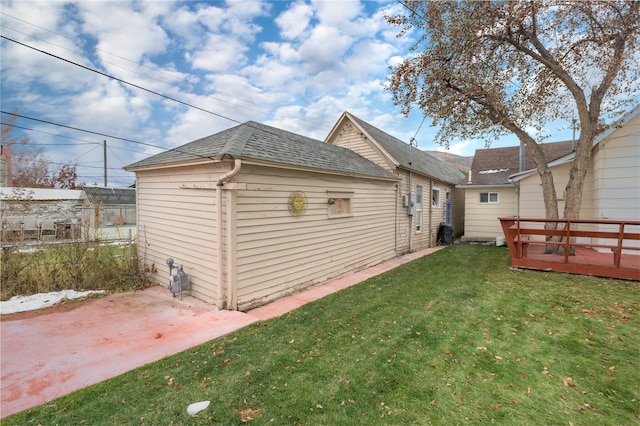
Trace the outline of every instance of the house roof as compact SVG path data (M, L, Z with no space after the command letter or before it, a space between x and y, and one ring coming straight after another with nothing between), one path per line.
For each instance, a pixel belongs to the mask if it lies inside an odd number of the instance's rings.
M514 174L519 172L520 154L520 146L483 149L476 149L470 172L471 174L471 183L468 178L460 182L461 185L504 185L509 184L509 177ZM572 141L559 142L540 144L547 162L555 160L571 152L573 144ZM525 170L535 169L535 163L532 155L528 155L528 150L525 150Z
M620 122L608 128L607 130L595 137L592 146L594 147L611 136L611 135L628 124L631 120L640 115L640 104L638 104L621 118ZM565 164L574 160L575 156L575 151L569 151L569 152L560 157L548 161L549 167L554 167L561 164ZM510 176L511 181L520 180L537 172L533 169L526 169L522 172L518 172Z
M352 114L346 112L342 115L351 119L360 129L368 134L386 153L389 156L396 162L398 167L402 167L408 169L433 177L444 182L457 183L464 177L464 173L442 161L437 159L426 152L416 148L362 120Z
M0 199L5 200L23 200L44 201L67 200L79 200L82 192L81 190L58 189L46 188L28 188L6 187L0 187Z
M83 190L84 194L83 198L88 199L91 204L114 205L136 205L136 191L132 188L117 188L95 187L84 187Z
M305 168L318 169L348 175L358 175L397 180L396 176L361 156L350 150L280 129L255 122L250 121L218 133L161 153L129 165L125 169L130 170L172 164L178 164L185 161L201 159L221 160L229 159L256 160Z

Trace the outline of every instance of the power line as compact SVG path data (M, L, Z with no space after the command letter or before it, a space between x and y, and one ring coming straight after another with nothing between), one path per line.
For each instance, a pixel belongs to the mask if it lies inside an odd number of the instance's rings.
M81 142L88 144L99 144L100 142L95 141L91 141L75 138L68 136L55 133L49 132L44 131L17 125L13 123L0 122L0 124L17 128L33 132L45 134L57 137L64 138ZM67 146L69 145L76 146L81 144L48 143L36 143L28 142L27 144L30 146Z
M237 103L206 94L206 97L214 100L247 109L259 112L268 112L271 110L253 102L238 98L234 95L218 91L220 94L230 96L235 100L259 108L259 109L238 105ZM180 81L177 77L161 69L153 68L143 64L139 64L138 62L97 47L94 49L141 67L146 68L153 72L159 72L169 77L173 80L179 83ZM37 25L17 17L11 15L5 12L0 11L1 14L34 27L66 39L75 43L76 40L54 31ZM68 51L78 53L85 53L78 50L72 50L49 41L17 30L4 24L5 28L39 41L53 45ZM149 74L142 74L114 63L106 61L102 58L102 62L112 65L132 73L158 81L171 86L171 83L148 75ZM308 119L287 114L280 114L284 116L299 122L302 121L314 126L310 128L318 128L319 123Z
M76 66L109 78L144 91L154 94L161 97L198 110L218 117L224 119L240 124L242 123L241 121L219 114L180 100L143 87L95 69L75 62L43 50L34 47L2 35L0 35L0 38L2 38L33 50L55 58Z
M115 136L103 133L93 131L65 125L45 120L27 116L12 112L0 110L0 113L11 115L21 118L61 127L82 132L93 134L109 138L147 146L164 150L174 151L203 158L212 159L209 157L182 150L179 148L173 148L167 149L167 148L152 144Z

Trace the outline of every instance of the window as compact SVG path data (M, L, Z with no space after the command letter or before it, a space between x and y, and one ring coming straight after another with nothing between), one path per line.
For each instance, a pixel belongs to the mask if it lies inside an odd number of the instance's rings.
M432 191L432 207L437 208L441 207L440 206L440 190L435 188Z
M328 203L328 217L331 218L348 217L352 216L352 200L353 192L345 192L327 191Z
M421 232L422 228L422 224L423 212L422 206L423 190L422 186L418 185L416 188L415 212L415 232Z
M479 199L480 203L484 204L487 203L499 203L499 193L495 192L481 192L479 195Z

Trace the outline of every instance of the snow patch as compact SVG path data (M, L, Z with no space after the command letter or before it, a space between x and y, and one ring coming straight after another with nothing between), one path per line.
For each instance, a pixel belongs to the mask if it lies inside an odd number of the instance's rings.
M482 174L491 174L500 173L508 171L508 169L504 168L500 168L502 169L495 169L480 171L477 173Z
M93 294L101 294L105 291L90 291L78 292L74 290L64 290L59 292L40 293L29 296L15 296L8 300L0 302L0 314L8 314L40 309L52 306L64 299L70 300L87 296Z

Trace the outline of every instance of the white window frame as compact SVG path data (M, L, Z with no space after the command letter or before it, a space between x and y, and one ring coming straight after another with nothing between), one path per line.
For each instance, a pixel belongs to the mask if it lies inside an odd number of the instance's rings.
M352 199L354 193L351 191L327 191L328 215L328 219L352 217L353 215L353 208Z
M416 188L415 212L415 232L418 233L422 232L423 212L423 188L421 185L417 185Z
M500 199L499 192L480 192L479 195L479 203L482 204L498 204L500 203ZM487 201L483 201L482 199L482 195L486 193ZM495 195L495 199L493 202L492 199L492 195Z
M432 190L431 198L432 202L432 207L435 208L441 208L440 201L441 201L441 197L440 196L441 192L439 188L438 188L433 187Z

